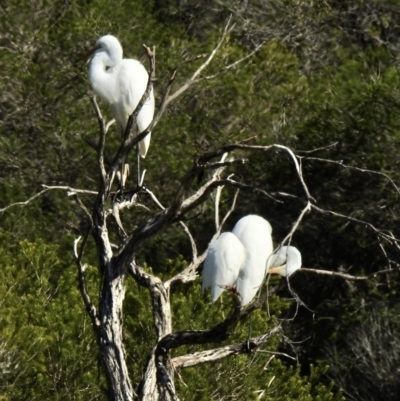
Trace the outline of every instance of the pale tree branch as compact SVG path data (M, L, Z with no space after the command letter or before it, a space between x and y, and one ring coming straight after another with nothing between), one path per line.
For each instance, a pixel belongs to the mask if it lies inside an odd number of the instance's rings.
M307 186L304 180L301 167L294 152L288 147L278 144L274 144L266 146L254 145L248 145L241 143L232 144L226 145L217 150L208 152L203 155L199 158L199 164L205 163L209 160L213 158L221 155L228 152L238 149L245 150L264 151L268 151L273 148L277 148L285 151L289 154L292 159L304 191L308 199L315 201L310 194Z
M238 197L240 191L238 188L235 192L232 203L230 208L225 215L222 221L220 226L217 230L218 235L219 235L222 229L222 228L229 217L233 212L235 209Z
M196 250L196 257L194 257L189 265L186 269L169 280L165 283L166 287L177 285L179 283L184 283L195 280L198 277L200 264L203 263L208 253L208 249L211 244L220 234L223 225L233 211L234 211L239 191L238 189L235 193L233 201L231 207L225 215L221 224L211 239L207 248L199 257ZM217 178L218 174L215 175Z
M194 262L197 258L198 253L197 251L197 247L194 239L189 229L186 224L182 221L179 221L179 223L183 228L184 231L188 237L191 245L192 253L192 259ZM146 193L148 193L156 204L161 210L165 210L165 208L157 198L154 194L153 192L146 188L145 189Z
M78 270L79 285L80 291L88 313L92 321L93 326L96 331L100 326L100 322L97 314L96 309L90 299L90 297L87 291L86 286L85 274L86 264L82 264L81 260L82 260L84 249L86 245L90 231L89 229L84 239L79 252L77 251L78 244L82 237L78 237L74 242L73 252L75 260L77 264Z
M119 210L120 212L119 202L114 202L112 206L112 214L117 225L119 235L121 240L124 241L127 237L127 235L124 229L120 218L120 215Z
M284 150L288 152L292 159L295 165L300 181L307 196L307 198L313 200L315 203L315 200L310 194L307 186L304 180L302 172L301 166L297 160L297 158L291 149L285 146L281 145L274 144L273 147L279 148Z
M166 86L159 106L151 124L150 125L148 129L148 131L152 131L153 129L157 124L161 118L166 108L169 95L170 91L175 80L177 70L175 69L174 69L171 74L168 82Z
M90 213L77 194L75 192L74 197L78 205L84 212L87 218L90 223L91 227L93 226L93 222L92 217Z
M203 77L199 78L194 82L198 82L202 80L211 80L221 75L230 69L235 67L239 64L253 56L254 54L258 52L265 43L266 42L264 42L259 45L251 52L242 58L220 69L217 73Z
M197 261L198 254L197 247L197 246L193 237L189 229L185 223L181 221L179 223L183 228L184 231L188 237L191 245L192 253L192 260L193 262Z
M50 190L51 189L47 188L34 195L30 198L28 200L14 203L7 206L1 209L0 208L0 213L2 213L11 208L17 206L25 206L27 205L44 194Z
M67 191L67 196L71 196L77 193L80 194L97 195L98 193L98 191L85 190L81 189L73 188L69 186L50 186L42 184L42 187L49 190L62 190Z
M179 221L179 224L182 226L184 231L188 237L189 240L191 245L192 253L192 263L196 263L197 261L198 255L197 246L195 241L189 229L186 224L182 221ZM161 210L165 210L165 208L157 198L152 191L151 191L146 188L145 191L150 195L152 199ZM167 287L168 289L170 280L165 283L166 289Z
M268 198L278 203L282 203L284 202L277 199L271 194L270 194L264 190L254 187L250 185L239 182L231 179L231 175L225 179L218 180L218 184L222 186L228 186L242 190L245 192L252 193L263 196L263 197ZM282 195L282 192L277 194ZM296 198L298 197L294 196L292 196ZM286 195L290 196L289 194Z
M357 171L363 173L378 175L387 179L392 185L395 189L398 194L400 194L400 190L391 177L384 173L368 169L365 169L357 167L344 164L342 161L337 161L328 159L306 156L298 156L298 157L308 161L315 161L333 164L343 168L343 169L347 169Z
M107 187L107 173L105 168L104 159L105 139L107 130L111 124L105 125L105 122L98 105L96 100L96 96L92 96L90 99L92 103L95 110L99 126L100 136L99 148L98 153L98 160L102 183L102 187L105 188Z
M364 281L372 279L370 278L375 278L380 275L384 275L389 274L400 271L400 266L397 262L397 266L393 268L381 270L370 274L366 276L355 276L345 273L341 272L331 271L316 269L307 268L303 267L297 271L304 273L309 273L321 275L325 275L337 277L347 280L354 281Z
M322 147L316 148L314 148L310 150L296 150L304 154L311 154L322 151L323 150L329 150L332 148L336 147L336 145L340 142L334 142L330 144ZM301 157L303 157L302 155Z
M314 209L323 214L327 214L333 216L341 218L360 224L364 225L368 227L378 235L391 244L393 244L400 249L400 244L399 246L400 240L395 238L392 232L388 230L382 230L377 228L372 224L366 221L362 220L356 218L332 211L323 209L316 206L312 204L310 208Z
M13 207L18 206L25 206L43 195L48 192L52 190L62 190L67 192L67 196L71 196L77 193L88 194L93 195L97 195L98 192L73 188L68 186L53 186L41 185L44 189L41 191L37 193L30 198L24 201L18 202L13 203L1 209L0 208L0 213L2 213Z
M285 357L291 359L295 361L298 361L297 358L294 357L286 353L281 352L277 352L266 350L256 350L256 352L263 353L271 354L271 355L275 356L277 355Z
M216 230L219 230L220 228L219 213L219 208L220 198L223 187L224 186L219 186L216 191L215 202L215 222ZM224 162L228 154L229 153L224 153L221 158L220 163ZM220 179L219 172L217 178Z
M227 35L231 32L235 25L231 25L231 20L232 16L230 16L225 27L222 35L220 40L214 48L205 62L197 69L189 80L180 88L176 91L167 99L166 104L168 104L184 92L194 83L195 83L197 78L208 65L209 65L221 46L225 39Z
M207 160L218 155L223 155L222 148L216 151L207 153L198 159L195 165L186 175L182 180L180 188L176 192L175 197L168 209L166 209L150 222L133 232L129 237L127 241L121 248L117 256L118 262L123 264L130 263L135 250L144 241L170 224L180 220L187 213L192 210L207 199L212 190L222 184L217 179L218 169L226 168L226 162L208 164ZM301 169L292 151L288 148L280 145L260 146L256 146L240 144L234 144L223 147L224 148L255 150L267 151L275 147L286 150L291 156L295 162L296 170L303 185L304 190L308 197L312 199L309 194L308 189L301 175ZM210 167L216 169L212 178L191 196L185 199L185 195L193 181L201 172Z
M281 242L281 245L283 245L287 242L288 242L288 246L289 244L290 246L291 240L295 232L298 228L306 213L310 211L312 206L313 205L309 202L307 202L307 204L302 210L299 216L296 221L293 225L291 230Z

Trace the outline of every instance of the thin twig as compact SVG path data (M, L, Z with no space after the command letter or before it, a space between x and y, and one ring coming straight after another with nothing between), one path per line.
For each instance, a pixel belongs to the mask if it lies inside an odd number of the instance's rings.
M227 212L224 217L217 231L219 235L220 231L221 233L222 228L229 217L235 209L236 204L237 200L240 191L241 190L237 189L234 196L231 207Z
M0 208L0 213L2 213L7 210L13 207L18 206L24 206L28 204L50 190L49 188L48 188L41 191L30 198L28 200L14 203L7 206L1 209Z
M288 245L290 245L292 237L299 226L306 213L310 211L311 209L312 205L308 200L307 204L302 210L299 216L296 221L293 225L291 230L281 242L281 243L279 247L285 244L287 241Z
M206 67L210 64L212 60L224 41L227 35L231 32L235 25L231 25L231 20L232 16L230 16L225 26L224 31L222 35L220 40L214 48L205 62L197 69L189 80L181 87L176 91L167 99L166 104L167 105L172 101L179 96L189 88L192 84L196 82L196 79Z
M34 195L30 198L24 201L13 203L1 209L0 208L0 213L2 213L11 208L17 206L25 206L27 205L44 194L52 190L60 189L61 190L67 191L67 195L70 196L74 195L77 193L88 194L93 195L97 195L96 191L83 190L74 188L67 186L52 186L42 185L43 188L46 188Z
M94 94L90 99L92 103L95 110L98 121L100 134L100 138L98 156L99 167L101 175L103 189L107 187L107 173L105 169L104 160L105 139L107 130L108 129L103 118L99 107L96 100L96 96Z
M145 188L146 193L149 194L152 199L161 210L165 210L165 208L157 198L152 191L147 188Z
M384 173L376 171L352 166L344 164L340 161L337 161L333 160L314 157L302 156L297 156L300 158L304 158L305 160L318 161L337 165L345 169L349 169L357 171L364 173L373 174L377 175L382 176L388 180L393 186L398 194L400 194L400 190L391 177Z
M311 208L316 210L321 213L330 215L341 218L360 224L362 224L368 227L380 236L391 244L395 244L398 248L399 246L400 240L394 237L393 233L388 230L381 230L377 228L372 224L366 221L362 220L349 216L338 213L333 211L327 210L320 208L315 205L311 204Z
M73 248L74 252L74 256L77 264L78 269L79 285L82 297L84 301L87 310L92 321L93 326L95 330L100 326L100 322L97 315L96 309L92 303L89 295L86 288L85 274L86 264L82 265L81 261L83 253L90 231L89 230L86 236L85 235L84 241L78 253L77 247L81 237L75 239Z
M253 51L242 58L220 69L217 73L197 79L195 82L198 82L202 80L210 80L215 78L221 75L227 71L228 70L235 67L239 64L253 56L253 55L259 51L261 47L266 43L264 41L263 43L257 46Z
M370 274L366 276L355 276L345 273L325 270L306 268L303 267L297 271L304 273L311 273L315 274L332 276L339 277L346 280L357 281L365 281L370 279L375 278L380 275L384 275L389 274L396 272L400 272L400 267L399 265L395 268L385 269Z
M73 188L69 186L50 186L42 184L42 187L47 189L50 190L57 190L55 189L63 190L67 191L67 195L70 196L72 196L76 194L77 193L93 195L97 195L98 193L97 191L93 191L80 189Z
M190 58L184 60L177 65L175 69L177 69L181 66L185 64L186 64L199 60L199 59L207 57L207 53L202 53L204 54L197 55Z
M216 191L215 202L215 220L216 230L219 230L220 228L219 215L219 208L220 198L223 187L224 186L219 186ZM223 163L225 160L228 154L229 153L224 153L221 158L219 163ZM221 178L219 177L218 177L219 179Z
M175 69L174 69L171 74L168 82L164 91L164 93L156 114L153 119L153 120L148 129L151 132L161 118L166 108L168 101L170 91L172 87L173 82L174 82L177 70Z
M296 361L297 359L288 354L281 352L277 352L266 350L256 350L256 352L261 353L266 353L274 355L284 356L285 357Z
M74 194L74 197L76 201L79 206L84 212L89 221L91 226L93 226L93 222L91 213L90 213L77 194Z
M311 150L297 150L298 153L310 154L318 152L325 150L327 150L334 147L339 143L337 142L335 142L329 145L317 148L315 148Z
M191 244L192 254L192 260L194 263L197 259L198 253L196 244L194 239L190 231L183 221L178 222L180 223L188 237Z

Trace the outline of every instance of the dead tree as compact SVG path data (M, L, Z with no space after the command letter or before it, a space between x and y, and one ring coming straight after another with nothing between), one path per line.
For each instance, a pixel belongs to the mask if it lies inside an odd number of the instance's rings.
M182 221L188 213L207 200L211 193L227 183L228 179L220 179L225 167L245 161L237 159L214 161L230 150L246 145L238 144L206 154L197 159L191 170L184 176L171 204L164 208L149 189L141 187L129 193L120 194L112 193L113 184L118 171L129 150L154 129L168 103L181 94L198 80L205 79L199 76L209 64L233 26L228 22L221 40L206 60L187 82L173 94L169 94L177 70L172 73L155 118L147 131L136 137L130 130L150 90L154 67L154 52L146 48L151 64L147 90L138 106L129 119L124 137L114 159L106 164L104 151L106 134L109 127L105 123L95 98L91 98L99 121L100 139L97 149L101 181L94 203L90 211L79 199L76 191L75 196L90 222L90 228L80 244L80 237L75 241L74 252L78 268L81 293L92 322L107 378L110 399L127 401L136 398L143 400L177 400L172 373L173 369L202 363L245 351L246 344L235 344L225 348L171 359L170 350L188 344L217 343L229 337L229 331L264 301L262 297L250 307L243 310L237 302L232 314L211 330L172 332L172 320L170 302L170 287L190 282L198 277L198 269L207 254L198 255L195 242L186 226ZM123 316L123 303L125 292L125 279L130 275L138 284L149 290L151 296L154 324L157 337L139 388L135 391L128 373L122 336ZM187 269L164 282L157 277L149 274L136 264L136 255L146 241L172 224L181 224L192 244L193 258ZM160 212L131 233L126 233L119 215L126 207L136 206L139 192L146 192L160 208ZM99 271L101 275L101 288L97 308L88 295L85 280L85 265L83 261L84 249L91 234L97 247ZM191 196L187 196L189 189L198 176L206 171L213 171L212 177ZM111 218L117 224L120 241L115 251L109 239L109 222ZM251 340L251 346L256 347L266 342L281 327L277 327L271 331ZM244 61L245 58L223 68L220 73Z

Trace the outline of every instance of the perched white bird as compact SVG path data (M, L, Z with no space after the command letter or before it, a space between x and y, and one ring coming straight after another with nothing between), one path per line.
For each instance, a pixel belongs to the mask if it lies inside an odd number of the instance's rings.
M248 215L239 220L231 232L236 235L243 245L247 252L245 262L240 269L236 285L238 290L242 297L242 306L246 305L251 302L258 291L265 277L265 273L268 259L273 252L272 233L272 228L268 221L257 215Z
M124 132L129 117L136 108L146 90L149 77L145 68L139 61L132 59L123 59L123 50L117 38L111 35L106 35L98 39L94 47L91 51L92 57L89 68L89 80L94 91L102 100L110 106L111 112L118 124L122 132ZM151 90L150 95L144 104L137 117L137 124L138 132L141 133L147 129L153 119L154 111L154 99L153 90ZM139 153L144 158L148 150L150 143L150 132L139 144Z
M225 232L220 235L220 237L211 244L206 258L204 262L203 273L203 282L202 286L203 290L207 288L211 287L211 297L213 302L215 302L224 290L224 289L219 286L231 286L235 284L241 267L243 265L246 255L246 251L238 238L230 232Z
M284 277L289 276L302 267L302 259L301 254L297 248L292 246L283 246L276 252L269 257L267 265L268 266L267 273L270 274L279 274Z
M239 220L231 233L224 233L211 245L204 264L203 271L203 290L211 286L212 301L215 301L224 290L220 286L235 285L242 298L242 306L246 305L252 301L262 283L265 276L267 261L273 250L272 239L272 229L268 221L259 216L253 215L248 215Z

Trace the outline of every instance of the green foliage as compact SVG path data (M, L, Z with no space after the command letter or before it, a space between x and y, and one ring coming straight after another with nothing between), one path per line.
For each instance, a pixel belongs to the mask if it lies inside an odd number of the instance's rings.
M333 400L338 401L343 400L342 396L333 392L331 387L327 387L320 383L320 377L327 370L325 369L311 367L311 374L307 379L300 375L300 368L287 367L277 358L267 352L254 355L244 356L236 356L227 361L209 364L194 368L186 368L179 383L179 392L182 400L215 400L219 399L236 400L257 400L261 399L270 400L291 400L318 401ZM197 382L197 390L194 394L191 390L190 382Z
M36 400L50 399L55 400L69 399L76 400L98 400L102 398L98 388L98 374L97 347L94 339L90 320L84 310L81 298L76 281L76 272L70 258L64 261L59 258L59 248L54 245L47 245L40 241L33 243L25 240L11 248L5 247L9 242L7 235L1 234L2 258L0 265L2 279L0 290L1 313L0 320L0 339L14 356L14 365L9 373L1 378L2 394L11 400L23 399Z

